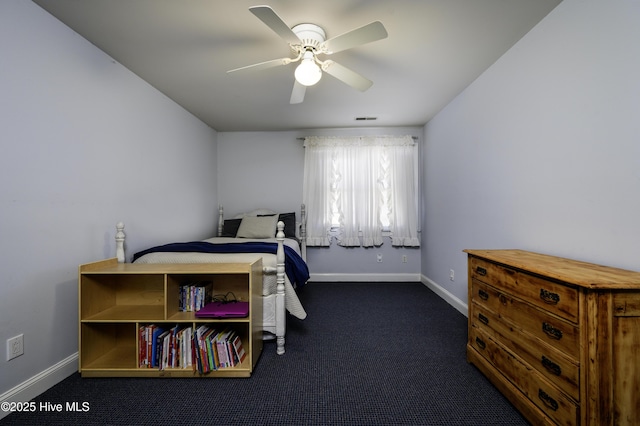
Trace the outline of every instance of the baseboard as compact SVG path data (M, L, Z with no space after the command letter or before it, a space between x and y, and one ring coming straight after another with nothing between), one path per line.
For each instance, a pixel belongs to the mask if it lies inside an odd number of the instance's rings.
M420 274L418 273L413 274L409 273L393 273L371 274L373 273L361 274L350 273L342 274L324 273L315 274L311 273L310 276L310 282L420 282Z
M0 395L0 403L9 402L25 402L29 401L63 380L78 371L78 353L75 353L34 376L4 393ZM0 410L0 420L11 413Z
M423 275L421 277L421 282L452 306L461 313L468 318L468 304L459 299L451 293L427 277Z
M468 316L468 305L448 291L424 275L418 274L402 273L396 274L392 273L382 274L310 274L310 282L403 282L420 282L436 293L440 297L465 316Z

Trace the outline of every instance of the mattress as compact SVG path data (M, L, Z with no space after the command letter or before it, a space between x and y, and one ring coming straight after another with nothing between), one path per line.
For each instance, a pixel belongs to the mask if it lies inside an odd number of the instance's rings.
M145 254L137 259L134 263L157 263L161 264L176 263L221 263L252 262L258 257L262 257L263 267L276 268L276 255L268 253L211 253L189 252L154 252ZM307 315L290 280L285 273L285 307L290 314L299 319L305 319ZM245 242L270 242L277 243L276 239L255 239L219 237L202 240L212 244L240 243ZM271 274L263 274L263 287L262 292L263 296L268 296L276 293L277 282L275 273ZM300 248L298 243L295 239L285 238L284 244L300 254Z

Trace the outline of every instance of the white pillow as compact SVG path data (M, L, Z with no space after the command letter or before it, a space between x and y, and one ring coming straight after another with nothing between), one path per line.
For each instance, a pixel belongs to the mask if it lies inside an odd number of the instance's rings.
M276 231L276 227L278 216L245 216L242 220L237 232L236 237L241 238L274 238Z

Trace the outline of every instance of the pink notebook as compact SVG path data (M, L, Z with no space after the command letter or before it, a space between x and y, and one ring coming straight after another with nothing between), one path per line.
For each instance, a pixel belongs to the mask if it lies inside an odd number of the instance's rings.
M234 302L233 301L224 303L220 302L213 302L206 305L194 314L196 317L207 318L219 318L242 317L248 316L249 310L249 302L238 301Z

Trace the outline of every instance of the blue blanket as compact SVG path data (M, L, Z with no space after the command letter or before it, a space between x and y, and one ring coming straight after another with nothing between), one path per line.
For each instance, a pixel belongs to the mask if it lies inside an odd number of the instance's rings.
M265 242L255 242L235 243L215 244L202 241L195 241L191 242L184 242L174 243L153 247L134 254L133 259L134 262L143 255L154 252L191 252L214 253L267 253L276 254L277 248L277 243ZM284 245L285 259L285 272L292 285L299 287L303 286L310 278L308 268L305 262L295 250L288 246Z

